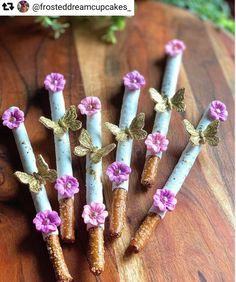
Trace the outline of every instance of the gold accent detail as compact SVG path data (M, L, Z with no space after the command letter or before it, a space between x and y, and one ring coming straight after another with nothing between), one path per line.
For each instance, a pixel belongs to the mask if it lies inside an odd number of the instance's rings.
M38 172L33 172L35 173L29 174L24 172L16 171L14 174L20 182L24 184L28 184L29 186L30 191L37 193L38 192L42 190L41 186L46 184L46 180L52 183L56 180L57 176L57 171L53 169L49 169L48 165L43 158L42 155L39 155L36 161L37 163Z
M165 95L161 95L158 91L153 88L150 88L149 91L151 99L156 103L155 108L154 106L155 111L164 112L168 110L172 110L173 107L177 112L184 112L186 108L184 101L185 88L182 88L177 91L172 98L169 98L169 97Z
M143 129L145 122L145 115L144 113L140 113L133 119L129 127L124 129L120 129L118 126L108 122L105 122L105 126L115 137L117 141L118 142L127 141L129 137L130 138L136 140L141 140L147 137L147 132L144 130Z
M98 147L93 146L92 139L89 133L86 129L82 129L81 133L79 137L79 141L80 145L75 147L74 150L74 154L80 157L87 156L85 155L90 154L90 158L93 163L97 163L104 157L110 153L110 152L117 146L113 143L101 148L96 148Z
M73 104L66 112L63 117L58 120L58 122L53 121L43 116L41 116L39 120L43 125L49 129L53 130L53 131L56 136L60 136L70 129L73 131L76 131L80 129L82 125L81 121L77 120L77 115L76 108Z
M190 140L193 145L196 146L207 143L212 146L217 146L219 143L219 138L217 135L220 122L217 120L214 121L209 124L205 130L196 130L194 127L188 120L184 119L183 122L186 130L190 135Z

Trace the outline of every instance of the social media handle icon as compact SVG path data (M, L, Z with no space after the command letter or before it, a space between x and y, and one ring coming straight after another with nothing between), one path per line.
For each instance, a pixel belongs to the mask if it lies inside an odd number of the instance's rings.
M24 13L28 11L29 9L29 3L26 1L21 1L17 4L17 8L19 12Z

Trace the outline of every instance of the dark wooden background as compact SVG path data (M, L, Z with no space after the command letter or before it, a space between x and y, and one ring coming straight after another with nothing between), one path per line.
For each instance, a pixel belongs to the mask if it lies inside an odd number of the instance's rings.
M101 98L103 109L103 120L118 123L123 91L121 79L124 74L133 69L137 69L145 76L147 83L140 98L139 111L144 111L147 117L146 130L151 131L154 118L153 104L148 97L148 87L160 88L165 64L164 45L168 40L176 37L183 40L188 47L184 55L178 86L186 88L187 113L182 115L173 113L169 132L170 145L160 164L157 187L162 187L188 141L180 121L187 117L196 125L210 101L214 99L220 99L227 105L229 112L229 120L221 125L219 134L222 141L217 148L205 147L178 195L178 204L175 211L167 215L164 221L160 224L145 250L141 254L128 258L124 257L124 252L132 236L144 217L152 202L153 189L144 194L140 184L140 177L145 157L144 142L135 142L132 159L132 173L129 193L127 223L122 237L112 244L106 242L106 267L104 273L97 279L89 271L86 259L87 233L81 218L82 207L85 203L85 159L73 158L74 171L80 182L80 194L76 197L77 239L73 246L63 246L65 257L75 281L125 281L182 281L233 281L234 273L234 142L234 42L231 36L219 30L209 23L203 22L187 12L171 7L150 2L143 2L138 5L136 16L129 19L127 29L118 35L118 44L114 46L106 45L99 41L100 31L92 29L87 23L80 23L74 18L72 26L58 41L50 39L47 32L39 28L30 17L0 18L0 114L11 105L19 106L26 114L26 125L35 153L42 153L51 166L55 167L53 135L37 121L42 114L50 117L48 94L42 87L44 78L47 73L54 71L63 73L68 81L64 94L67 107L72 104L77 105L85 95L95 95ZM22 168L11 131L0 126L0 282L7 282L44 282L54 281L54 276L41 235L35 231L32 221L35 212L27 187L18 184L11 173ZM104 196L108 210L111 202L111 184L104 178ZM58 209L57 198L52 186L48 185L47 189L53 208ZM104 145L112 141L111 135L104 129ZM115 151L104 162L104 168L115 159ZM77 143L77 134L71 134L72 149Z

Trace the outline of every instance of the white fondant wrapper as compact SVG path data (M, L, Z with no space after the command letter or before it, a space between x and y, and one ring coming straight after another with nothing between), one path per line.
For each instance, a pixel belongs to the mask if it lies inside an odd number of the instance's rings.
M120 118L119 127L123 129L129 127L132 121L136 115L137 113L138 104L140 93L140 89L133 91L131 91L126 88L125 87L125 91L122 105ZM130 166L131 161L132 149L133 141L132 139L128 139L127 141L122 142L118 142L116 154L116 161L124 162L126 165ZM112 189L118 188L116 187L122 188L128 191L129 181L129 180L126 181L118 185L114 183L113 182Z
M67 131L61 136L57 136L54 134L55 151L56 155L56 162L58 177L60 177L66 175L73 176L72 164L71 153L69 136L69 132ZM52 120L56 122L61 118L62 118L65 113L65 106L64 99L62 91L58 91L60 92L54 92L56 93L49 92L49 97L51 112ZM63 197L61 197L58 192L58 198L59 200Z
M195 161L202 149L202 145L197 146L193 146L191 142L189 141L179 160L170 176L169 177L164 187L172 191L176 194L178 193L182 186L192 167ZM208 116L208 114L209 106L207 110L204 114L197 127L198 130L205 130L206 128L212 121ZM150 210L150 211L154 212L158 214L163 218L165 216L166 212L157 212L155 207L153 205Z
M26 173L31 174L38 171L36 164L36 160L31 145L26 129L23 123L17 128L12 130L15 140L17 147L21 160L23 168ZM41 211L50 210L52 210L47 195L44 185L41 186L41 190L37 193L32 192L30 191L34 204L37 213ZM58 234L58 230L54 232L50 233L51 234Z
M173 97L176 91L176 89L178 78L181 63L182 59L182 54L178 54L180 55L173 57L168 56L167 62L164 75L162 86L161 93L169 97ZM171 117L171 111L167 110L169 111L161 112L156 112L152 133L159 132L163 135L167 137L169 125ZM155 155L159 157L159 158L163 157L161 152ZM147 151L146 156L147 156L151 155L149 151Z

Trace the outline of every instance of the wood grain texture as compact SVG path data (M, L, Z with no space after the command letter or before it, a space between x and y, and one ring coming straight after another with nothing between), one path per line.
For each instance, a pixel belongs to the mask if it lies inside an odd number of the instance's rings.
M8 107L12 105L18 106L26 112L26 125L35 153L42 153L51 167L55 167L55 154L52 134L39 123L38 119L41 115L50 116L50 110L47 92L41 88L46 74L53 71L62 72L66 76L67 84L64 94L67 107L72 104L77 105L84 96L95 95L101 98L103 110L103 120L118 124L123 92L121 78L127 72L136 68L145 76L147 83L140 96L139 111L146 112L146 131L151 132L154 119L153 104L148 97L148 87L160 88L165 64L164 45L167 41L175 37L182 39L187 46L183 59L178 86L186 88L187 113L181 115L174 112L171 121L171 130L168 136L170 144L159 165L157 187L162 187L171 172L187 142L181 122L186 117L196 125L210 100L217 99L224 101L229 110L229 120L220 126L220 135L222 141L217 149L205 146L178 195L178 204L175 211L167 215L158 227L146 248L140 254L130 257L123 256L132 236L144 217L152 202L153 188L145 192L141 189L140 180L145 158L145 150L143 142L134 142L132 161L132 173L128 198L127 221L121 238L112 243L106 240L105 270L98 279L90 273L86 255L88 240L86 228L81 219L82 208L85 203L85 160L73 156L73 165L74 171L80 182L80 194L75 198L76 226L76 243L72 246L63 245L64 254L70 271L75 280L84 282L97 281L111 282L182 281L233 281L234 237L233 225L234 217L234 128L233 72L234 62L233 39L208 23L203 22L187 12L160 4L145 1L139 3L136 16L128 20L127 29L118 35L118 44L114 46L106 45L99 41L99 30L94 30L88 23L78 23L74 20L71 28L57 41L49 39L47 33L34 24L32 18L1 18L0 35L0 115ZM12 176L13 171L22 169L11 131L0 126L0 251L0 282L16 282L21 281L50 282L54 281L54 276L41 235L34 230L32 220L35 214L33 204L26 187L18 184ZM110 182L104 176L104 195L107 207L110 210L112 192ZM57 196L52 186L48 185L47 189L53 208L58 210ZM113 137L104 129L104 145L113 141ZM113 151L103 164L105 170L108 164L116 159ZM71 133L71 148L78 144L76 133Z

